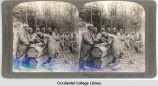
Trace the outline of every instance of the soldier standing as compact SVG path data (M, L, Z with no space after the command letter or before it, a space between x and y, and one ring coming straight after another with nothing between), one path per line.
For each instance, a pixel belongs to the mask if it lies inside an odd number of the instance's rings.
M135 41L134 46L136 52L139 53L141 48L143 47L143 40L141 34L138 34L136 37Z
M103 35L103 37L107 38L109 43L111 44L110 48L111 52L110 53L113 57L113 59L111 63L109 64L110 66L114 65L114 64L119 62L120 52L121 54L121 49L120 45L117 45L121 42L120 41L115 35L104 32Z
M69 48L71 52L71 53L75 53L76 51L75 52L77 45L76 33L75 35L74 33L70 40L70 43Z
M62 32L60 35L60 42L59 40L60 44L61 50L64 50L64 34Z
M19 33L17 45L17 49L16 58L18 59L22 57L23 57L26 52L26 50L29 44L29 39L28 32L29 26L26 24L24 24L22 29L24 30L19 32Z
M125 40L124 43L126 51L127 49L128 51L130 47L129 40L129 36L126 32L125 36Z
M81 49L80 54L79 65L79 69L84 70L86 66L86 63L87 59L89 56L90 51L93 45L93 27L94 26L90 25L86 28L88 28L88 31L83 33L82 36Z

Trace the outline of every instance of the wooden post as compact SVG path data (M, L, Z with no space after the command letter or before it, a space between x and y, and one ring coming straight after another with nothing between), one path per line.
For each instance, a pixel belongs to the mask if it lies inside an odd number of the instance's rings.
M36 6L34 7L35 11L35 30L37 27L37 7L36 9L37 6L35 1L33 6Z
M112 23L113 25L113 20L111 15L111 30L113 26Z
M124 33L125 33L129 32L127 30L127 26L126 19L127 21L127 16L126 11L127 13L126 8L126 4L125 6L125 28Z
M92 8L91 6L91 22L93 25L93 17L92 19L93 15Z
M27 4L26 13L25 17L26 15L26 21L25 21L27 25L28 23L28 14L29 4Z
M103 8L101 8L101 10L100 17L101 15L100 24L102 28L102 14Z
M60 19L60 4L58 4L59 6L59 10L58 19L59 17L58 22L59 27L58 32L60 28L61 30Z
M46 26L45 24L45 29L47 29L47 10L45 8L45 20ZM46 6L47 6L46 2L45 5Z

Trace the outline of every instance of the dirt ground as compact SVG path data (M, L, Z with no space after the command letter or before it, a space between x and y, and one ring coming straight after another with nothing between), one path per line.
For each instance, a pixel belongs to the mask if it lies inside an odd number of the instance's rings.
M14 72L82 72L80 71L79 70L79 58L78 53L76 53L72 54L69 50L65 51L61 51L59 57L57 59L53 59L50 64L46 64L45 66L41 67L39 66L35 69L30 69L22 67L21 67L18 69L13 69ZM142 51L140 53L136 53L133 49L133 51L126 51L123 59L120 59L120 62L113 66L109 67L110 66L105 66L102 68L101 69L89 68L83 72L144 72L145 70L145 51L143 48ZM48 57L47 56L43 56L42 59L40 59L43 63L43 58L48 59ZM40 64L40 61L39 62Z
M89 71L94 72L145 72L145 51L143 48L142 51L140 53L136 53L133 49L133 51L125 51L125 54L123 59L119 59L121 60L116 64L113 66L104 66L103 68L99 69L90 68L84 71L87 72L91 72Z

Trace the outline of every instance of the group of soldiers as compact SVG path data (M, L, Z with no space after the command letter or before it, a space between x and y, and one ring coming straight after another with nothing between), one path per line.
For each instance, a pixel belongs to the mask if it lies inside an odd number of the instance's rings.
M68 32L62 33L60 33L56 30L58 29L53 29L49 27L47 29L44 27L34 29L29 26L28 24L24 24L19 22L15 22L17 23L13 25L14 30L14 54L14 59L17 59L21 61L24 60L28 50L29 50L29 48L35 45L36 46L38 46L37 51L42 50L42 54L40 55L44 54L48 56L50 58L43 63L50 63L53 58L58 58L60 51L64 51L71 52L72 54L76 52L75 48L77 47L77 43L76 34L69 34Z
M43 54L47 55L48 59L44 62L42 63L46 64L51 62L53 58L57 59L61 51L68 51L72 53L73 54L79 51L76 51L76 49L78 45L77 41L76 34L71 34L66 32L64 33L59 33L57 29L53 29L49 27L47 29L44 27L37 28L35 29L31 28L28 24L25 24L18 22L14 24L13 25L14 30L14 35L13 52L14 50L13 56L14 54L14 59L17 59L21 61L24 60L26 54L29 49L32 45L36 45L41 48L39 49L38 47L37 51L41 49L42 49L42 54ZM141 34L139 33L136 34L132 33L123 33L122 29L119 29L115 27L111 28L112 27L100 28L100 30L99 30L91 24L85 24L87 25L83 27L88 31L83 32L81 35L82 39L81 41L80 52L79 65L79 69L85 69L87 66L88 61L90 61L92 57L91 52L95 45L100 44L103 46L107 46L111 47L108 50L108 54L112 56L112 61L108 63L110 64L108 65L113 65L118 62L119 62L120 59L124 58L124 55L127 53L124 51L131 51L135 50L136 53L139 53L141 48L143 47L143 38Z
M92 64L88 62L88 61L94 57L91 54L94 47L94 46L98 44L103 45L103 47L109 46L110 48L108 50L108 54L112 56L112 62L111 60L108 64L109 66L113 66L114 65L120 61L120 59L123 59L126 53L124 52L127 51L131 51L136 50L137 54L139 51L138 49L142 48L143 44L143 42L142 35L139 33L136 34L132 33L123 33L122 29L119 29L115 27L111 28L112 27L101 28L99 32L98 29L91 24L86 24L88 25L84 28L88 30L88 31L82 33L82 38L80 54L79 64L79 68L82 70L83 70L90 67L86 64Z

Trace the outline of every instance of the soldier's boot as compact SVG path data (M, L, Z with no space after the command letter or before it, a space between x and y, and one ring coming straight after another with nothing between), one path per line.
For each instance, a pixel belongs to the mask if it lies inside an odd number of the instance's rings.
M124 59L124 52L121 52L120 55L120 59Z
M55 59L57 59L59 55L59 52L56 52L54 56Z
M43 64L43 65L48 64L51 62L52 58L53 57L49 57Z
M79 69L81 70L85 70L86 68L86 61L81 61L79 65Z
M119 63L120 60L114 56L112 61L110 62L108 66L114 66L118 63Z

